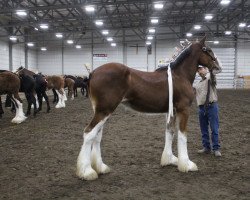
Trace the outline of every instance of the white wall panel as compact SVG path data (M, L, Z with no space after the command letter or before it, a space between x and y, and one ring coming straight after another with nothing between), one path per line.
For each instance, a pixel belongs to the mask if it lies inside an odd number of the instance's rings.
M37 66L38 70L44 74L49 75L61 75L62 73L62 53L61 49L49 49L46 51L38 51L38 62Z
M112 47L108 44L104 44L102 45L94 46L93 53L96 54L107 54L107 59L108 60L104 61L93 60L93 69L94 69L106 63L113 62L123 63L123 49L122 45L117 45L116 47Z
M25 66L25 60L24 45L22 44L15 44L14 46L13 44L12 51L13 66L13 70L15 70L21 66Z
M76 49L74 48L65 48L64 51L64 74L75 75L81 76L84 75L88 75L88 73L85 67L84 68L84 64L90 64L91 62L91 49L89 48Z
M37 71L37 52L34 50L30 50L29 48L28 53L28 69L33 71Z
M0 69L7 70L9 70L9 52L8 43L3 41L0 41Z
M240 42L239 41L237 48L237 75L242 76L246 75L250 75L250 42L244 42L246 43Z

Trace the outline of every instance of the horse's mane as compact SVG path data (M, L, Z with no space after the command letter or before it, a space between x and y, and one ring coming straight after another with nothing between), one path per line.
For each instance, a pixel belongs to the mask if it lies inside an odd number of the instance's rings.
M169 64L172 69L173 69L179 66L182 61L189 55L190 55L191 51L190 45L191 46L190 44L189 46L182 51L176 58L175 60L171 62L166 66L161 67L155 70L156 71L160 71L167 70L169 66Z

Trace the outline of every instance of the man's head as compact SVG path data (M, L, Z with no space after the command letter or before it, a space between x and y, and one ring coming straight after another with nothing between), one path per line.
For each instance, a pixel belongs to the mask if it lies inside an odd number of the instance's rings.
M203 78L205 77L208 72L208 69L206 67L200 66L198 67L198 71L197 71L199 75Z

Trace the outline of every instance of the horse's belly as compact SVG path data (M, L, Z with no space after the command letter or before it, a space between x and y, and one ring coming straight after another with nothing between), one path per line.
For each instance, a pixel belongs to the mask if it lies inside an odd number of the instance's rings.
M122 104L130 108L139 112L148 113L166 113L168 111L168 107L167 104L156 103L152 102L150 103L146 102L134 101L124 99L122 102Z

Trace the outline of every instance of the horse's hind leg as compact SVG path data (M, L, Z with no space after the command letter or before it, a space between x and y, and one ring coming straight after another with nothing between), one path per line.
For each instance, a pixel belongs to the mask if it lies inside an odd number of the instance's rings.
M93 142L91 154L91 164L93 168L99 174L103 174L108 173L110 172L110 168L105 164L103 163L101 155L101 147L100 145L102 137L103 127L102 127L98 133L96 138Z
M2 114L4 114L4 112L2 107L1 94L0 96L0 120L2 118Z
M172 119L169 124L168 123L166 128L165 135L165 146L162 154L161 161L161 166L172 165L178 165L178 159L177 157L173 155L172 148L172 144L174 136L175 129L175 119Z
M97 164L101 164L102 161L100 160L101 156L100 151L100 145L101 135L98 136L104 124L108 118L109 114L99 113L101 112L96 112L92 120L89 125L85 128L84 135L84 141L80 152L78 157L77 164L77 176L86 180L93 180L97 178L98 178L97 172L92 168L91 163L91 149L93 145L94 151L95 153L96 151L96 159L99 159ZM100 170L99 172L102 172L100 168L98 165L98 170ZM104 169L103 172L107 171L108 166L105 171Z
M14 123L20 123L24 121L25 121L26 117L27 118L24 114L23 109L22 101L18 94L19 93L14 93L14 97L11 96L11 100L12 100L16 108L16 115L12 120L11 122Z
M49 113L51 108L50 107L48 96L47 95L45 90L44 92L43 90L42 95L44 98L47 104L47 113Z
M177 118L178 140L177 146L178 152L178 167L179 171L184 172L193 171L197 171L198 169L196 165L196 164L189 160L188 152L187 147L187 131L186 133L188 117L189 113L188 110L185 110L177 114Z

